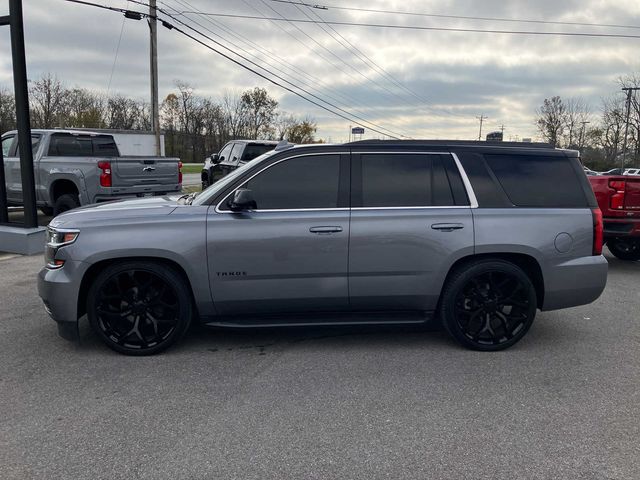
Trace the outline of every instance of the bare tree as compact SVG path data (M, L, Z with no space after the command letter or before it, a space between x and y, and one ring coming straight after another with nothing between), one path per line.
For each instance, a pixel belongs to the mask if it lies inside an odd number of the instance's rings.
M3 133L8 130L12 130L16 128L16 119L15 98L13 92L7 88L1 87L0 90L0 133Z
M585 135L585 127L583 122L590 122L591 115L589 105L583 99L579 98L570 98L565 102L564 121L565 140L564 144L568 147L582 149L584 145Z
M52 128L56 126L64 127L64 115L65 103L67 99L68 92L63 83L54 75L50 73L46 73L39 79L30 83L29 90L29 94L32 112L31 113L32 122L35 127L46 128Z
M549 142L553 146L559 146L561 138L565 130L565 119L566 107L559 96L555 96L550 99L545 99L542 106L536 110L537 117L536 124L543 138Z
M269 96L267 89L256 87L252 90L247 90L242 94L241 99L243 111L246 115L246 121L248 125L248 135L253 138L268 137L272 137L274 133L272 130L273 122L276 115L276 111L278 104L276 100Z

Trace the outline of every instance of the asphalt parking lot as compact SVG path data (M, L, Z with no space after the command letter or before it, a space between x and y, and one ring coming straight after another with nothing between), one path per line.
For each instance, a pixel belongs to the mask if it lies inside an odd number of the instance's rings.
M72 344L58 337L54 323L46 316L34 287L42 257L0 256L0 479L179 479L372 479L377 478L516 479L640 479L640 263L620 262L610 256L610 276L605 294L593 305L539 315L527 338L508 351L490 354L462 350L440 330L379 328L252 331L211 331L194 328L183 342L163 355L136 359L111 352L83 324L81 344Z

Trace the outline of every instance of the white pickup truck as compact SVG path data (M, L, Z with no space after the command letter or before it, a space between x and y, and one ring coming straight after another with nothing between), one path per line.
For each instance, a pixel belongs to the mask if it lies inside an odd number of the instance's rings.
M32 139L37 206L46 214L56 215L79 206L124 198L163 195L180 192L182 187L182 164L178 158L139 156L121 156L112 135L69 130L39 130L33 129ZM2 135L2 144L8 205L20 206L23 200L18 140L16 131L11 131Z

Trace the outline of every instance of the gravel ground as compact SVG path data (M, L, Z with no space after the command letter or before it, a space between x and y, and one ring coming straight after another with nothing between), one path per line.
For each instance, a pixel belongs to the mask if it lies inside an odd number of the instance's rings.
M540 314L527 337L512 349L494 354L471 352L458 347L441 331L398 328L332 328L237 331L193 329L181 344L160 356L141 358L124 357L102 346L83 321L81 342L77 345L58 338L54 324L45 314L35 288L35 277L42 258L2 256L0 268L0 479L378 479L444 478L449 479L640 479L640 262L624 263L611 258L609 283L601 299L589 306Z

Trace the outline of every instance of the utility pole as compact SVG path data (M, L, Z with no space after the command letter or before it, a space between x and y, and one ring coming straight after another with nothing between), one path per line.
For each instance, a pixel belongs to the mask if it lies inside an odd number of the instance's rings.
M582 126L581 131L580 146L579 144L580 149L584 148L584 142L585 128L586 124L588 124L591 122L589 121L583 121L581 122Z
M478 140L480 141L482 137L482 129L483 121L487 119L489 117L482 115L478 117L475 118L479 119L480 123Z
M155 135L156 156L161 156L160 133L159 110L158 81L157 50L157 8L156 0L149 0L149 19L148 19L150 31L150 72L151 80L150 84L151 88L151 122L152 130Z
M626 116L625 131L623 143L623 151L621 167L624 172L624 169L626 158L627 142L629 123L631 99L634 91L640 90L640 87L627 87L621 89L627 92L626 109Z

